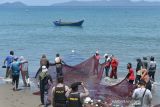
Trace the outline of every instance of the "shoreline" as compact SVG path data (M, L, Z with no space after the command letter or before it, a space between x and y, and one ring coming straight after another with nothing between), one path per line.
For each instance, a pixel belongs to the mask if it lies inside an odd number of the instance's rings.
M32 83L31 87L22 87L22 84L20 84L18 89L19 89L18 91L14 91L12 90L12 86L11 82L5 82L7 83L0 84L0 103L2 107L44 107L39 104L41 104L40 100L40 96L31 94L38 89L35 89L33 90L34 87ZM159 100L158 100L160 97L160 95L157 94L157 92L159 92L160 87L158 84L155 88L154 86L155 89L153 89L152 96L153 94L152 105L156 105L159 104ZM47 107L52 107L51 105ZM5 81L1 80L0 81L4 81L3 82Z

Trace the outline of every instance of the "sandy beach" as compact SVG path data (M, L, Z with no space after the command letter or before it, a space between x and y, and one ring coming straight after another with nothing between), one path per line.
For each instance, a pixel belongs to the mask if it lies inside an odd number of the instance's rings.
M21 90L17 91L13 91L12 88L12 87L11 83L6 83L8 84L2 84L0 87L0 103L1 107L44 107L39 105L41 104L40 100L40 97L32 94L31 90L29 89L31 88L18 88Z
M34 95L32 94L33 90L29 87L21 87L21 83L18 91L14 91L13 92L11 83L4 83L0 85L0 103L1 107L44 107L41 105L40 98L38 95ZM155 92L151 92L153 93L153 97L152 104L153 105L159 104L158 98L159 98ZM52 107L51 105L47 107ZM1 79L0 81L2 81Z

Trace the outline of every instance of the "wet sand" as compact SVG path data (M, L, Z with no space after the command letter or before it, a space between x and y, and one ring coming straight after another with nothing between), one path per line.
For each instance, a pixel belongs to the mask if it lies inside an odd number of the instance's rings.
M34 86L30 87L22 87L21 88L22 84L20 84L19 91L13 91L12 88L13 88L10 82L6 83L2 83L0 86L0 105L3 107L44 107L39 104L41 104L40 100L40 96L34 95L32 94L33 90L32 87ZM160 90L160 85L158 84L157 86L156 84L154 88L153 86L153 90L152 92L153 96L152 105L160 104L159 102L160 96L159 92ZM51 106L50 106L48 107L53 107ZM0 81L2 81L1 79Z
M32 93L30 89L31 88L24 88L22 89L21 87L19 91L14 91L12 90L12 86L9 82L8 84L2 84L0 87L0 103L1 107L44 107L42 106L38 106L41 104L40 99L40 97L35 95L32 95Z

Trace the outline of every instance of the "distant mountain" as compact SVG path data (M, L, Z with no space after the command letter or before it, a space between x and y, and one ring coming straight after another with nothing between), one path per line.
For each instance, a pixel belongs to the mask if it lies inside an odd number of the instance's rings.
M7 3L0 4L0 7L22 7L27 6L27 5L21 2L15 2L11 3L9 2L5 2Z
M152 2L142 1L138 1L134 2L129 0L109 0L111 1L106 0L103 0L99 1L73 1L62 3L58 3L51 5L54 6L160 6L160 2Z

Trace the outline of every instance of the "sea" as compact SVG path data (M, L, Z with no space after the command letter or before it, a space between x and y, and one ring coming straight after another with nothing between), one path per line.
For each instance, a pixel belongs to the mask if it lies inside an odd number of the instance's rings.
M9 55L9 51L12 50L15 52L15 56L24 56L29 62L29 68L30 76L33 77L37 71L39 67L39 61L43 53L46 55L50 62L54 62L54 60L56 53L59 53L65 62L70 65L74 65L78 64L83 61L95 54L96 50L98 50L101 56L101 62L104 62L104 57L102 56L106 53L113 55L118 59L119 63L118 72L120 73L127 74L126 66L128 62L132 62L134 70L136 67L136 59L138 58L154 56L157 63L156 81L160 82L159 74L160 76L160 65L159 67L160 59L160 7L119 7L66 7L60 6L62 7L40 7L42 6L36 7L0 7L0 62L1 60L0 66L3 66L3 62L7 55ZM84 19L84 23L81 27L57 26L53 25L53 21L59 20L63 21L70 22L78 21ZM6 70L0 67L0 76L4 76Z

